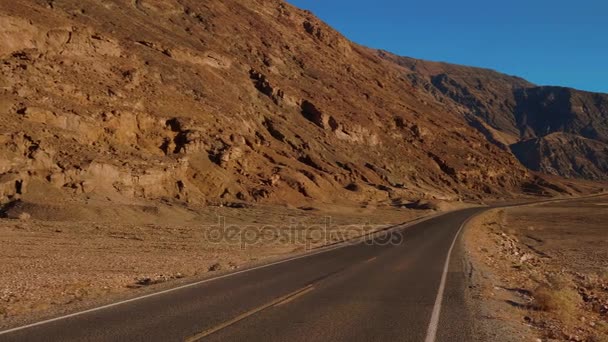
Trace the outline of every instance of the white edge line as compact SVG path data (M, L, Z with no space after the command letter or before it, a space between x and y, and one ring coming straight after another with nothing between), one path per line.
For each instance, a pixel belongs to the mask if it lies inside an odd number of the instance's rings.
M435 342L438 329L441 311L447 278L451 256L453 250L457 240L465 226L474 218L488 210L484 210L477 213L466 219L462 224L456 234L448 252L442 275L430 322L427 331L425 342ZM578 198L565 198L563 199L555 199L522 204L513 204L504 206L503 208L528 206L533 205L565 201L575 200ZM604 195L607 193L601 193L588 196L584 196L577 199L580 199L599 197ZM498 207L491 207L485 209L500 208L500 206Z
M447 280L447 276L449 271L449 266L453 250L462 230L468 223L468 222L481 213L485 212L485 210L468 218L462 223L453 240L447 255L437 295L433 309L431 319L427 331L425 342L435 342L438 329L445 288Z
M246 269L211 278L188 284L165 290L105 305L82 311L42 321L14 328L2 331L0 331L0 336L38 326L94 312L99 311L128 303L133 302L192 287L209 282L256 270L288 262L313 256L352 245L352 241L346 241L340 244L328 247L319 251L306 254ZM385 230L385 232L399 229L403 229L444 215L451 212L447 212L437 215L432 215L396 226L392 229Z
M323 249L319 251L282 260L271 263L242 270L188 284L165 290L129 299L98 307L66 315L10 329L2 331L0 331L0 336L57 321L82 315L93 312L99 311L124 304L129 303L195 286L209 282L260 269L292 261L309 257L352 245L352 241L346 241L341 244ZM427 332L427 336L424 342L435 342L445 287L452 251L459 236L464 227L471 219L478 215L473 215L463 223L456 234L448 253L442 276L431 319ZM450 213L455 211L449 211L436 215L432 215L411 221L384 231L393 231L399 229L403 229ZM598 194L590 197L600 196L604 194ZM514 207L519 205L510 205Z

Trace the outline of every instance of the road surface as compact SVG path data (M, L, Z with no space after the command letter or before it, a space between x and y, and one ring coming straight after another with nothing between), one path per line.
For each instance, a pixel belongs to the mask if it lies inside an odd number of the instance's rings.
M0 341L291 341L471 341L470 321L464 301L465 275L460 244L456 243L459 230L465 221L484 208L472 208L439 216L392 233L403 235L403 241L397 244L367 243L352 245L248 270L146 297L12 331L0 332Z

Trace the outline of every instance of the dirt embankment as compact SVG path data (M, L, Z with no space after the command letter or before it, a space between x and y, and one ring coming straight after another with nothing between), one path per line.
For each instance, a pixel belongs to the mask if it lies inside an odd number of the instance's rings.
M478 340L510 341L537 340L546 341L608 341L608 247L608 196L565 202L557 202L541 205L492 210L474 219L465 234L467 254L472 270L470 280L469 297L476 319Z

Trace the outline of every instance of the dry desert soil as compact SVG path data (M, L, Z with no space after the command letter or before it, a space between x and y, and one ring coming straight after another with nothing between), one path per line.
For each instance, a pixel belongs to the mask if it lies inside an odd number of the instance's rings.
M469 225L464 241L466 245L470 286L469 292L477 323L479 341L531 341L538 339L545 341L608 341L608 195L584 199L552 202L545 204L491 210L475 218Z

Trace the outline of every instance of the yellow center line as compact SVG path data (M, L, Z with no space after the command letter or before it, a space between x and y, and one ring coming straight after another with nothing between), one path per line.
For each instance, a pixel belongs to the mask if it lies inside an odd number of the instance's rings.
M275 306L280 306L288 303L310 292L314 290L314 286L313 288L312 285L309 288L305 288L305 289L283 300L275 304Z
M185 342L193 342L201 340L201 339L219 331L228 327L257 313L266 309L273 306L278 305L284 304L293 300L313 290L314 290L314 286L311 284L303 288L299 289L284 296L278 298L268 303L253 309L242 314L232 319L218 325L212 328L195 335L186 339L185 338Z

